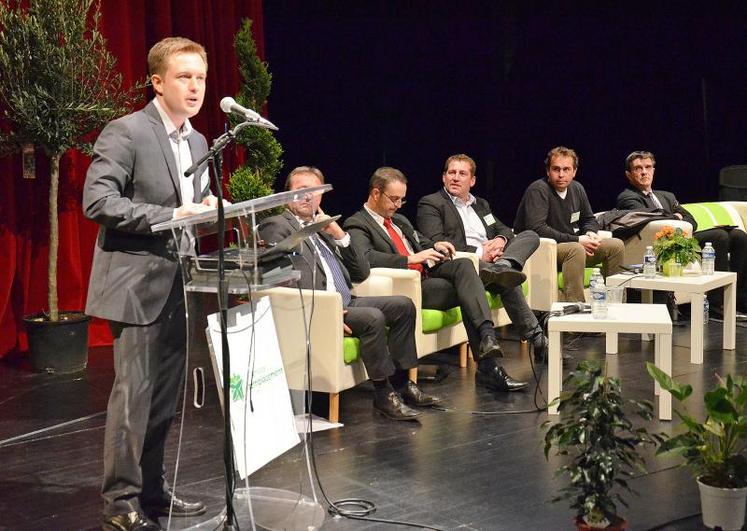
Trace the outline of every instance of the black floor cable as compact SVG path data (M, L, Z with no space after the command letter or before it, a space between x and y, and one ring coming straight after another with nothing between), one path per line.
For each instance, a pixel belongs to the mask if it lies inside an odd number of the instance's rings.
M315 303L314 294L316 290L312 290L311 307L308 321L306 320L305 307L301 287L297 282L306 337L306 360L308 377L307 385L309 425L307 437L312 470L321 495L328 506L327 510L329 514L355 520L372 522L437 531L445 531L440 528L421 523L380 518L374 518L369 516L377 511L376 505L372 502L364 499L354 498L347 498L333 501L328 497L321 480L316 461L311 415L312 397L311 381L312 383L310 328L314 313ZM312 271L312 286L316 285L314 277L317 270L304 258Z

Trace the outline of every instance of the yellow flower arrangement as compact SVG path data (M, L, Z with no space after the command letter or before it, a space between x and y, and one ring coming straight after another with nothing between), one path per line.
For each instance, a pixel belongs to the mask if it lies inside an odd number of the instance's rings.
M690 233L679 228L674 228L671 226L664 226L662 230L656 233L653 247L657 258L657 263L661 265L671 260L677 261L683 266L700 260L700 253L701 249L698 242Z

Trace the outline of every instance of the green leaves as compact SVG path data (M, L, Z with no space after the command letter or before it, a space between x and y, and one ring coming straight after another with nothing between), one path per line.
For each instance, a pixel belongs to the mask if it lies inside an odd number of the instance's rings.
M32 0L28 2L28 9L24 9L25 2L11 0L0 4L0 58L0 97L6 107L5 119L10 123L11 132L2 138L5 151L18 148L22 143L30 143L43 148L49 155L62 153L81 144L87 134L101 127L114 118L126 113L135 92L122 90L122 75L117 72L115 57L108 51L105 40L98 28L100 18L99 5L92 0Z
M245 164L231 175L229 182L229 191L234 202L238 202L265 196L274 193L273 184L282 167L282 147L269 130L255 127L249 127L242 130L237 136L237 142L245 147ZM239 93L236 97L238 102L259 112L266 103L270 92L272 77L265 62L261 61L257 54L257 48L251 32L252 23L251 19L245 19L236 35L234 42L240 71L243 81ZM238 119L233 118L231 123L238 123ZM261 217L267 216L268 212L263 212ZM276 213L276 209L268 213Z
M716 487L733 488L747 486L747 419L745 408L747 401L747 388L744 377L733 377L729 375L725 380L717 376L718 383L715 388L705 393L703 399L706 415L702 422L683 411L676 411L677 415L682 421L681 427L684 431L676 436L661 442L657 453L676 453L683 457L685 465L689 467L696 476L702 476L705 482ZM679 384L650 363L647 363L647 370L663 389L670 391L675 399L682 402L692 394L692 386Z
M595 519L600 515L612 520L616 512L616 502L626 505L624 500L615 489L632 492L626 478L630 477L637 471L645 470L645 462L638 452L639 447L663 441L662 437L649 435L645 427L634 428L625 411L626 407L645 420L651 419L654 405L647 401L624 400L621 393L620 380L605 375L600 365L595 362L583 361L564 380L565 390L557 401L561 419L557 422L545 421L544 454L547 459L552 448L556 449L556 455L570 458L571 462L565 462L557 469L556 474L568 476L569 483L555 500L569 500L579 516L591 516Z

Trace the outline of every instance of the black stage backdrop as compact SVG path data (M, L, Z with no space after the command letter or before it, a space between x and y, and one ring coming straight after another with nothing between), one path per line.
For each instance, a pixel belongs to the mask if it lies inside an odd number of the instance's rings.
M550 148L562 144L576 149L582 159L577 177L586 187L595 210L608 210L625 184L623 161L630 150L647 149L657 154L656 186L675 191L682 202L718 199L718 171L722 166L747 162L747 21L737 2L700 4L671 3L669 8L640 8L626 1L612 8L605 1L590 8L571 3L492 2L265 2L266 54L275 79L269 108L285 150L285 173L298 164L318 165L336 189L324 199L327 211L350 216L365 201L367 181L375 167L386 164L401 168L410 180L405 214L414 216L417 199L439 187L443 161L451 154L465 152L478 161L476 193L490 199L498 216L510 225L526 184L544 175L543 159Z

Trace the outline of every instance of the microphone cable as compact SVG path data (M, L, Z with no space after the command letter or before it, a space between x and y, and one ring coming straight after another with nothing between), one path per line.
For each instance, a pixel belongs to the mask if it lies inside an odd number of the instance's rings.
M310 457L314 479L324 500L328 506L327 512L332 515L355 520L380 523L436 531L446 531L441 528L415 522L371 517L377 510L375 503L361 498L347 498L331 501L325 490L319 472L316 457L311 407L312 403L312 383L313 379L311 361L311 337L310 329L314 314L315 304L316 269L303 254L298 255L304 260L312 272L312 285L311 308L308 321L306 315L300 283L296 282L298 288L303 318L306 341L307 393L309 397L308 406L308 418L309 418L307 439L309 446L309 451L307 455ZM313 245L315 258L318 255L315 244Z

